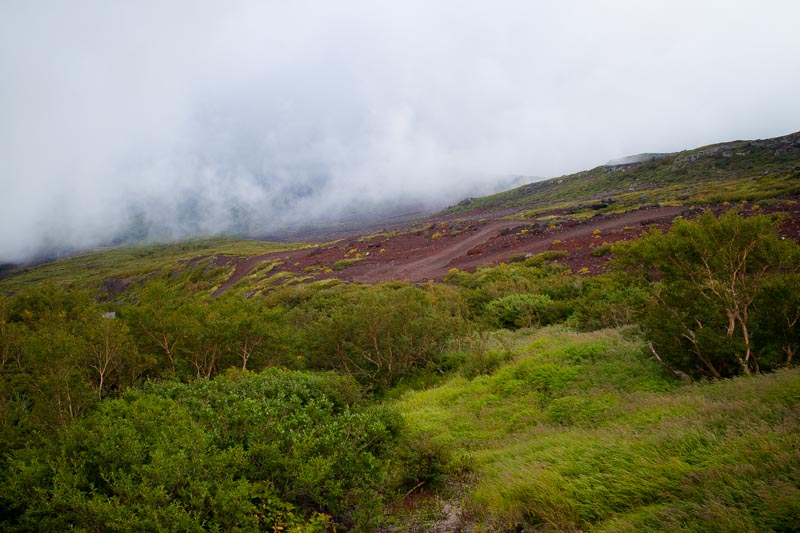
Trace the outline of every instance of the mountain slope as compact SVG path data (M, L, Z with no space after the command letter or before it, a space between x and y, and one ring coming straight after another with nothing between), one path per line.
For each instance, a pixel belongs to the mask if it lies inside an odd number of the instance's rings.
M724 210L734 202L747 211L785 214L784 235L797 238L800 213L796 199L800 193L800 132L773 139L722 143L671 154L649 154L570 175L532 183L496 195L467 199L441 212L414 219L396 219L360 228L351 226L310 231L306 236L307 247L251 241L217 240L171 245L121 248L95 252L36 266L3 269L0 290L11 293L31 283L48 280L97 288L113 296L139 278L173 272L197 288L216 295L231 290L251 295L287 283L298 283L331 278L370 283L391 280L418 282L442 278L452 269L472 270L481 265L511 261L545 251L556 251L573 271L603 272L608 257L608 243L637 238L650 224L666 227L676 215L691 217L702 209Z
M560 209L592 209L598 212L613 212L656 203L680 203L684 205L746 200L753 201L785 195L800 195L800 131L786 136L764 140L727 142L671 154L638 162L602 166L589 170L522 186L515 189L487 197L467 199L444 211L449 215L463 215L480 211L506 210L530 218L543 213Z

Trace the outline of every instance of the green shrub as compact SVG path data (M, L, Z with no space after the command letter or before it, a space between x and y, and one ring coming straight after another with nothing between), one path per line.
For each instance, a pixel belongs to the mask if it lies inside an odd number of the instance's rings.
M626 247L620 264L647 280L655 272L660 280L654 296L643 312L642 327L657 351L667 363L688 373L716 378L760 372L760 353L766 348L757 344L759 338L754 336L756 299L777 295L767 289L773 280L786 274L800 272L800 249L794 241L778 238L776 221L762 215L744 217L731 210L717 217L709 210L693 221L677 219L668 233L654 231ZM786 310L777 299L761 308L763 325L763 312L772 316L765 320L783 324L786 318ZM788 353L783 362L792 363ZM771 367L775 368L775 361L769 361Z
M575 324L582 329L590 330L624 326L635 322L644 308L651 295L649 286L614 277L598 276L585 282L582 295L575 300L574 313Z
M512 328L529 327L545 325L556 321L559 317L553 301L549 296L541 294L512 294L491 302L485 307L485 315L496 327L505 328Z
M607 256L612 254L613 250L613 245L609 243L603 243L593 249L589 254L593 257L602 257Z
M550 250L535 255L525 261L526 266L535 267L544 265L557 259L565 258L569 256L569 252L565 250Z
M377 517L388 466L403 424L398 415L387 408L363 405L357 384L349 377L272 370L259 374L238 371L192 384L169 383L148 385L144 391L130 391L120 399L101 402L96 411L54 437L50 443L18 452L3 480L7 489L1 498L4 516L13 516L8 529L166 530L280 530L311 523L326 529L327 516L370 528L368 516ZM424 466L414 464L414 472L397 477L424 478Z
M334 263L332 268L336 271L340 271L345 269L355 264L364 260L363 258L352 258L348 259L343 259Z
M374 286L342 286L320 291L296 310L304 327L297 329L298 340L308 368L340 371L353 376L367 388L377 391L385 390L417 372L426 369L440 369L450 340L460 335L465 326L462 301L454 288L440 285L417 287L404 283L387 283Z
M513 353L506 349L501 349L495 348L493 349L481 349L466 355L461 364L461 372L465 377L472 378L480 375L491 374L512 357Z

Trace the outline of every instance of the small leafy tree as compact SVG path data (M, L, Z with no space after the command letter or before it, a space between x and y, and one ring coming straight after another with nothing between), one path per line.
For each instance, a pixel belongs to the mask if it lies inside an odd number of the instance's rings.
M237 367L243 370L251 369L260 370L278 364L281 354L277 351L278 339L284 334L285 310L279 307L269 307L260 299L245 299L235 296L219 298L215 303L220 309L220 313L224 318L225 351L222 368Z
M765 283L754 303L754 310L753 315L754 329L753 338L755 343L762 347L761 363L771 367L793 364L800 349L800 274L789 273L776 276Z
M307 326L303 333L310 367L322 369L333 369L351 375L370 388L383 389L390 387L417 370L438 365L449 340L463 331L464 325L462 305L457 293L449 287L428 286L420 288L400 283L374 286L336 288L312 300L306 309Z
M653 230L626 249L622 264L644 278L658 280L654 298L643 316L642 326L657 350L676 363L686 366L690 359L697 362L701 373L717 378L741 373L748 374L761 371L752 333L754 304L763 287L777 274L798 269L798 247L793 241L781 239L777 234L776 222L764 215L744 217L732 211L717 217L708 210L695 221L677 219L668 234Z
M98 312L84 320L81 332L86 341L87 363L92 375L92 385L97 391L98 399L102 399L109 389L121 387L123 368L136 360L134 353L135 349L130 339L127 326L119 319L104 317Z
M632 283L623 276L613 275L606 275L586 279L583 285L583 294L577 299L574 317L578 326L585 329L617 328L634 322L644 305L651 295L648 287L637 283Z
M134 336L141 351L147 354L157 355L164 358L161 367L165 366L171 377L177 377L186 341L191 329L196 328L196 320L182 308L182 302L177 291L161 280L150 281L142 292L137 303L125 309L122 316Z
M22 435L31 430L51 429L69 425L90 407L96 397L91 388L87 364L87 347L82 325L88 317L99 312L87 292L71 290L57 284L44 284L22 292L2 304L2 324L0 328L0 347L2 354L0 389L0 408L5 429L12 435Z

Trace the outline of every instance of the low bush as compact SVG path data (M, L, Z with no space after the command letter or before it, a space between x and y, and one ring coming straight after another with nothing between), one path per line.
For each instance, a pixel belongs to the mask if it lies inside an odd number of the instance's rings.
M349 259L343 259L334 263L332 267L334 271L340 271L345 269L363 260L363 258L351 258Z
M392 460L403 423L391 409L363 404L355 381L343 376L272 370L259 374L238 371L192 384L169 383L148 385L143 391L130 391L120 399L101 402L96 411L42 445L17 452L2 480L6 488L0 500L7 530L108 530L282 530L309 523L325 530L335 521L366 528L378 514L390 464L401 471L394 474L402 483L435 476L436 451L420 451L405 462ZM406 472L402 469L429 457Z
M552 312L554 308L553 302L549 296L541 294L513 294L490 302L485 309L485 315L496 327L505 328L515 328L539 326L549 324L560 318L557 314Z

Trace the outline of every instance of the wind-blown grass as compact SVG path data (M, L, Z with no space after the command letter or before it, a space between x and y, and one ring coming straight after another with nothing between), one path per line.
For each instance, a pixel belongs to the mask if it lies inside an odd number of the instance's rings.
M800 370L786 370L757 378L679 385L650 360L632 331L611 330L581 334L560 328L549 328L531 336L530 342L517 351L516 358L493 374L472 379L455 378L437 388L406 394L397 404L413 428L431 435L453 452L454 464L470 466L475 480L464 499L467 518L493 531L521 527L543 530L572 531L583 530L616 531L664 530L725 531L793 530L800 521Z

